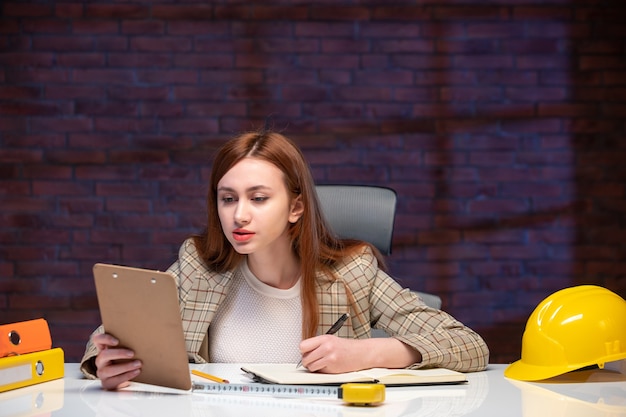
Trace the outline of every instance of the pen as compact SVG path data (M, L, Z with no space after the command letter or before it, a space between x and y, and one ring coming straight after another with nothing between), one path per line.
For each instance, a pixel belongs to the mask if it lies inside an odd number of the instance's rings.
M198 371L194 369L195 370L191 370L191 374L198 376L220 383L229 383L229 381L212 375L202 372Z
M344 313L329 329L326 333L327 334L331 335L336 333L343 325L348 318L350 314ZM297 365L296 364L296 369L300 367L302 365L302 361L301 359Z

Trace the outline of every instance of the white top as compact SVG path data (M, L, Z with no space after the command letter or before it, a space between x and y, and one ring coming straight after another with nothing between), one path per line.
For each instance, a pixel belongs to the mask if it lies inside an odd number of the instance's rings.
M253 275L247 264L243 263L241 270L242 274L236 274L230 290L224 301L220 306L209 329L209 356L212 362L281 363L296 363L302 359L298 347L302 337L302 321L300 287L300 280L290 289L279 289L265 284ZM241 276L245 279L236 279Z

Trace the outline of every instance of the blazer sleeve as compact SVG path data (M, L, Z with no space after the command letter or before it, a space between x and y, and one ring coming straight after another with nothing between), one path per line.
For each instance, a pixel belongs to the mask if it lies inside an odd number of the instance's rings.
M80 362L80 369L86 378L91 379L97 379L97 374L96 376L97 369L95 365L95 359L97 355L97 349L95 345L92 341L93 336L100 333L104 333L103 325L100 325L90 336L88 341L86 347L83 357Z
M359 274L367 278L369 288L367 301L362 297L356 297L357 305L369 307L369 316L372 327L383 329L393 337L418 350L422 356L422 362L413 364L411 369L441 367L463 372L481 371L486 368L489 358L489 350L482 337L446 312L427 306L419 296L408 288L404 288L390 276L379 268L377 261L368 248L358 258L358 272L353 270L351 273L354 278ZM360 294L366 294L361 289Z

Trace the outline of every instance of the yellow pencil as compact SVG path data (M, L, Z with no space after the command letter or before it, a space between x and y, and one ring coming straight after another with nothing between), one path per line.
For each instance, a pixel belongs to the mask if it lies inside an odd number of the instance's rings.
M198 376L220 383L229 383L229 381L212 375L196 370L191 370L191 374Z

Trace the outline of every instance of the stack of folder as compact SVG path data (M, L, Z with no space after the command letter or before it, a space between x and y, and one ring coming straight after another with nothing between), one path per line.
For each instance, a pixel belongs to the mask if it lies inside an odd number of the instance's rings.
M64 351L60 348L52 348L52 342L48 323L44 318L0 325L0 392L3 392L61 378L64 376Z

